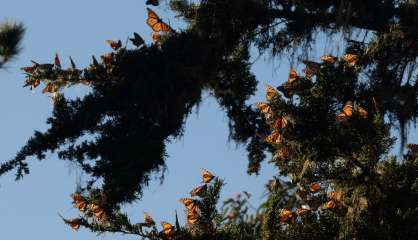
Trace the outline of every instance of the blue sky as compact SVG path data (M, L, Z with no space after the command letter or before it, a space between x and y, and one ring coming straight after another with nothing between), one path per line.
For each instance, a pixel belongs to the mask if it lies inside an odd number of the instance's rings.
M53 108L49 97L40 93L40 89L32 93L28 88L22 88L24 76L18 68L30 65L30 59L40 62L51 62L56 52L60 54L62 65L68 64L67 57L71 55L78 66L86 66L89 62L92 54L98 56L111 50L104 41L108 39L119 39L123 41L135 31L142 35L147 43L151 42L150 35L151 31L145 23L146 14L144 0L107 1L91 0L56 1L50 0L31 1L24 0L4 0L0 9L0 20L14 20L23 22L27 29L22 45L23 49L20 55L4 70L0 70L0 107L2 114L0 121L0 162L11 158L32 134L34 130L45 130L48 126L44 123ZM183 211L178 199L187 196L188 192L200 182L200 167L207 168L217 175L225 179L227 184L224 188L221 199L233 196L239 192L245 190L253 194L251 202L256 207L261 200L264 192L263 184L276 172L272 166L264 164L260 176L248 176L246 172L247 160L244 148L228 141L227 117L207 92L197 113L191 115L187 121L185 136L168 145L168 170L165 175L165 182L161 186L158 180L152 182L145 192L142 200L124 209L134 221L142 221L143 211L149 212L157 222L164 220L173 223L175 209L183 220ZM66 217L74 217L78 214L72 207L69 195L74 192L76 183L85 178L76 166L66 161L61 161L52 153L42 162L29 158L31 173L19 182L14 182L12 173L0 179L0 221L2 239L77 239L81 240L94 239L138 239L134 237L107 234L99 236L84 229L77 231L71 229L60 221L58 213ZM263 88L265 83L276 86L286 80L289 63L285 59L282 63L261 57L254 65L253 70L260 82L258 94L250 100L254 102L264 100ZM177 26L181 23L171 15L163 3L162 7L153 9L170 21L171 25ZM80 96L88 92L87 88L79 87L69 90L69 94ZM324 44L317 51L319 55L325 50L330 50L328 45Z

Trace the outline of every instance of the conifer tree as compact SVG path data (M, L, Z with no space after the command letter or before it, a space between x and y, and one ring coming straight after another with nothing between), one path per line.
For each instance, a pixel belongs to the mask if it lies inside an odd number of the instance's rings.
M26 85L36 89L43 82L43 92L51 94L55 99L54 112L48 120L50 127L46 132L36 132L14 158L0 166L1 175L16 168L18 179L30 171L26 159L32 155L43 160L47 151L57 151L60 158L76 162L91 178L73 198L77 208L84 214L82 218L64 221L77 228L81 225L96 231L124 232L154 239L413 239L417 237L418 211L418 145L407 144L407 124L415 123L418 107L417 103L418 7L416 1L369 1L203 0L193 3L183 0L170 0L169 5L187 24L186 29L174 29L163 21L154 10L148 9L147 23L154 32L154 42L146 45L137 33L132 40L134 47L122 46L121 41L108 41L112 51L101 56L100 63L94 56L89 67L79 69L71 58L69 68L62 67L58 54L52 64L37 64L23 69L27 74ZM248 173L257 173L261 162L271 153L271 161L277 168L277 176L268 183L269 196L255 217L248 216L241 198L229 202L232 211L229 221L215 207L222 183L218 178L203 186L205 193L195 199L184 200L192 210L195 203L199 210L188 218L189 222L197 223L197 227L185 228L164 223L160 232L148 217L138 225L132 225L127 216L119 212L121 204L128 203L140 197L142 187L147 183L152 173L164 169L165 143L168 138L181 136L185 121L192 107L200 103L202 91L210 91L228 115L231 140L247 145L249 161ZM261 52L276 58L293 54L304 67L303 71L291 69L287 81L281 85L266 87L266 101L252 105L246 102L255 91L257 82L250 70L250 48L253 44ZM319 32L331 39L337 34L344 34L344 52L335 57L326 52L321 58L306 58L299 50L307 52L314 47ZM87 84L93 91L82 98L72 100L64 98L64 89L75 84ZM408 152L398 157L388 154L395 142L389 131L399 128L401 148L407 145ZM93 133L95 139L76 141ZM146 1L155 6L160 1ZM102 185L95 184L97 180L104 180ZM144 232L143 225L151 229Z
M20 48L19 44L22 38L24 33L24 29L22 24L18 24L9 22L2 22L0 25L0 68L4 67L4 64L12 59L19 52Z

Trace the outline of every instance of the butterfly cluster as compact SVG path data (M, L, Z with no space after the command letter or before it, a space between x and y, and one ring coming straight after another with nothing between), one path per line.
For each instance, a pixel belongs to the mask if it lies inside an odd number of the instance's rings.
M193 197L204 198L207 194L207 192L208 184L215 178L213 174L209 171L205 169L201 170L202 181L204 184L193 189L190 193L191 198L181 198L179 201L185 206L186 220L189 227L191 228L199 222L200 217L201 213L199 205L200 204L198 200L197 199L193 199Z
M107 216L106 212L105 207L103 207L106 203L106 197L102 192L100 202L95 202L88 198L83 196L78 193L72 193L71 196L75 208L79 210L79 212L85 217L81 218L67 219L62 218L66 224L75 230L79 229L81 225L89 225L89 220L94 221L101 224L105 224L107 221Z
M280 96L279 95L278 90L273 87L267 84L265 88L266 94L266 100L269 102L256 102L255 105L263 115L267 122L270 127L271 131L270 135L262 137L268 143L276 145L280 148L274 158L274 159L279 160L286 158L289 154L289 147L283 141L283 133L285 129L289 126L288 116L276 114L270 105L270 103Z
M92 61L90 65L84 69L78 69L75 63L70 56L70 67L66 69L62 69L61 61L58 55L56 53L53 63L47 63L41 64L32 60L33 65L31 66L21 68L27 76L24 82L24 87L28 87L32 90L36 88L42 83L45 85L41 93L49 93L54 103L55 103L62 97L61 90L76 84L93 85L103 84L103 82L98 79L108 79L108 77L104 77L112 74L115 68L115 64L117 60L117 56L126 51L127 46L123 46L121 40L106 40L106 43L112 48L112 52L106 53L101 56L101 62L98 61L95 56L92 56ZM166 23L152 10L147 8L148 15L145 23L152 28L153 32L152 37L154 42L160 43L162 35L167 35L175 31ZM134 32L133 37L129 39L133 46L138 48L144 45L145 41L138 33ZM147 4L157 6L160 1L147 1Z

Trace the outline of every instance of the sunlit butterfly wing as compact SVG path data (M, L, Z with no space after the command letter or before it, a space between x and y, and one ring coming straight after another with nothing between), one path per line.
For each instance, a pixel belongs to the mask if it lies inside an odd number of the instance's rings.
M340 122L343 122L347 120L352 116L353 112L353 105L351 101L347 101L344 106L342 112L340 113L336 116L336 120Z
M53 83L48 83L44 89L43 88L42 93L48 93L46 92L53 93L57 92L57 89L58 91L57 86Z
M273 131L272 133L265 138L265 141L270 143L277 144L281 143L282 139L282 138L281 134L277 131Z
M358 55L354 54L346 54L343 56L343 60L349 65L347 66L353 67L355 66L358 60Z
M278 92L277 89L276 89L270 85L266 84L265 90L266 92L266 98L269 102L270 101L276 97L278 96Z
M279 214L280 220L280 222L285 223L286 223L293 218L293 213L290 209L284 208L282 209L281 209Z
M326 63L331 64L335 63L337 59L337 58L331 55L324 55L320 57L321 60Z
M120 40L116 41L110 40L106 40L106 41L110 46L112 49L117 50L122 46L122 44Z
M161 22L161 20L157 14L152 10L148 8L147 7L148 17L146 21L146 22L153 30L154 25L155 25L160 22Z
M196 203L193 199L189 198L183 198L179 199L181 203L183 203L187 210L193 211L197 211L198 209L198 207Z
M88 204L84 201L83 200L76 202L74 206L81 212L83 212L81 213L85 212L87 205Z
M323 205L324 210L325 209L327 209L331 210L335 208L336 207L336 203L332 200L331 200L327 202Z
M193 225L196 224L199 219L199 215L194 213L188 213L187 216L187 222L189 225Z
M254 104L262 113L267 114L265 113L270 113L271 111L271 110L270 106L266 103L261 102L257 102Z
M161 222L161 224L163 228L163 233L166 235L170 235L172 234L174 230L173 226L169 223L165 222Z
M209 183L214 177L214 175L212 173L205 169L202 169L201 173L203 182L205 183Z
M160 25L161 30L159 31L162 31L166 33L170 33L173 32L172 28L167 24L163 22L160 23L161 27Z

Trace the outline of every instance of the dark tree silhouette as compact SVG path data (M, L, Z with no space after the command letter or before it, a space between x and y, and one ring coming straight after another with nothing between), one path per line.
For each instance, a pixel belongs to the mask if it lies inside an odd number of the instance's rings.
M19 52L20 48L19 44L22 38L24 33L24 29L22 24L18 24L9 22L0 23L0 68L4 67L4 64L13 58Z

